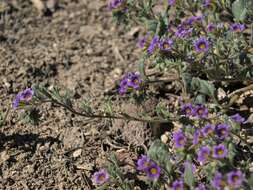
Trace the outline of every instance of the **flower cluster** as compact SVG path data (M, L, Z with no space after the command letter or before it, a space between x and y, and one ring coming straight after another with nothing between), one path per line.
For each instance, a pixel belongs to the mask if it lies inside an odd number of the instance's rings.
M198 153L197 155L197 159L201 165L205 164L209 157L210 158L211 156L211 152L213 152L212 157L216 159L222 159L226 157L228 153L228 151L226 147L222 144L221 144L214 146L212 150L208 146L204 146L200 148Z
M239 32L237 33L244 31L245 29L245 25L243 24L238 23L234 23L230 25L230 30L234 32Z
M141 171L145 172L146 175L151 179L155 180L159 178L161 173L161 168L153 161L148 157L144 155L143 155L138 159L137 164L137 169Z
M195 93L185 94L198 102L207 102L203 104L181 102L180 112L170 113L165 107L162 111L169 114L159 114L162 107L157 111L156 119L163 119L176 118L180 115L178 120L171 122L175 126L171 136L167 130L166 137L172 140L151 146L146 155L142 155L137 162L137 170L145 173L151 182L146 184L153 184L155 189L165 189L169 187L174 190L193 189L198 190L215 189L219 190L226 189L237 189L244 186L245 176L238 168L242 165L235 156L240 149L234 137L237 136L235 132L239 131L240 125L245 123L245 118L238 114L227 116L223 107L228 101L220 101L221 104L214 105L219 101L212 101L212 105L208 106L208 101L216 98L216 88L220 83L216 82L235 77L242 74L244 79L253 74L243 74L238 68L242 68L246 71L250 64L245 64L244 57L250 57L247 51L249 42L246 29L247 25L243 25L243 18L238 19L232 8L239 2L224 3L210 0L188 1L171 0L163 1L136 1L110 0L109 7L114 13L122 7L126 7L128 11L123 14L114 14L114 16L125 21L133 19L135 23L145 24L147 35L140 39L138 45L144 51L143 59L146 67L146 62L153 64L149 67L166 71L175 70L184 83L182 91ZM127 73L120 82L119 94L123 95L133 91L141 92L149 81L145 79L145 86L138 73ZM239 139L250 149L246 141L238 134ZM220 14L225 7L230 16ZM222 112L216 113L210 113L213 110ZM166 9L161 8L163 3ZM245 49L244 55L240 52ZM244 174L249 174L248 169ZM196 97L193 95L201 95Z
M244 174L239 170L235 170L228 173L227 172L226 179L225 179L224 175L223 175L219 172L216 173L211 183L212 187L216 188L217 190L224 189L235 189L239 188L242 184L244 179Z
M13 108L15 109L19 107L21 103L26 104L28 104L32 99L34 95L34 92L32 88L28 88L23 91L17 94L13 102Z
M206 118L208 114L208 109L203 105L199 104L195 106L194 106L190 103L185 103L187 104L183 104L181 108L183 114L188 117L193 116L197 118Z
M169 38L161 39L156 35L152 38L152 39L148 47L147 51L150 56L153 52L154 52L156 48L158 48L162 51L164 52L169 51L172 49L173 44L173 40Z
M139 73L127 73L123 78L120 83L119 93L122 95L126 94L127 92L131 92L131 91L140 89L142 82L141 78Z

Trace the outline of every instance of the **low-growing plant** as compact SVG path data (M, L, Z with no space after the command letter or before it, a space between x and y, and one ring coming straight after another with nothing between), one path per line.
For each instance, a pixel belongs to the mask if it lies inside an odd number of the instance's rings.
M144 183L147 183L147 189L167 189L170 187L174 189L235 189L248 189L252 186L250 164L252 161L253 149L247 142L245 138L247 135L241 131L241 126L248 122L241 116L237 114L229 116L211 105L194 104L187 100L180 98L177 111L168 115L165 114L156 118L131 116L125 113L115 113L109 114L100 112L96 113L92 108L88 108L78 111L72 106L71 99L65 92L62 96L58 89L54 89L48 90L41 87L34 87L34 89L27 89L17 95L14 101L14 105L17 110L21 108L27 111L32 110L40 104L49 102L61 106L74 113L85 117L98 118L106 118L132 120L153 123L171 121L177 122L180 127L174 130L169 128L167 134L169 141L163 142L159 140L154 141L146 154L141 156L136 162L136 176L140 175L145 175ZM112 155L109 160L107 169L101 169L93 175L94 184L101 186L99 189L117 188L124 189L133 189L136 184L132 181L126 178L121 170L116 157Z
M230 81L247 80L252 80L253 74L252 64L253 60L252 37L253 37L252 26L253 14L251 8L253 4L251 0L238 0L234 1L230 0L213 1L209 0L179 0L172 1L166 0L162 1L148 0L133 1L131 0L111 0L109 6L113 12L114 18L119 22L126 21L136 23L144 28L146 34L139 42L139 47L143 49L143 58L152 60L152 65L161 69L161 70L175 68L180 72L180 76L184 78L184 73L188 73L193 77L202 77L217 81L226 80Z
M119 119L123 120L145 122L150 124L173 123L173 128L169 126L161 138L153 141L147 151L139 155L135 165L128 165L135 171L130 179L118 162L117 156L112 153L108 159L108 163L105 167L94 173L93 178L94 185L99 189L120 189L124 190L137 189L172 189L176 190L191 189L199 190L210 189L222 190L227 189L253 189L253 176L251 166L253 155L253 148L247 141L246 131L241 128L247 124L247 120L238 113L232 115L227 111L237 98L237 94L253 88L252 82L253 74L253 27L252 23L253 13L250 8L253 4L252 0L166 0L162 1L148 0L110 0L108 6L118 23L133 24L143 27L144 37L140 39L139 46L143 51L139 64L139 71L125 74L118 83L118 93L120 97L125 97L137 104L147 99L155 93L150 87L159 83L175 82L179 87L178 99L172 112L161 102L156 105L155 114L150 115L144 112L135 115L115 110L111 100L107 101L104 107L96 110L90 105L89 100L82 101L80 107L75 107L72 102L72 93L66 90L62 92L58 87L49 89L39 86L34 86L18 93L13 103L13 109L23 109L27 119L35 125L40 121L39 106L44 103L51 103L83 117L107 119ZM224 83L228 84L233 82L246 82L249 86L232 92L229 96L221 100L218 96L217 88ZM163 75L173 73L173 78L163 79L146 74L147 68L156 68Z

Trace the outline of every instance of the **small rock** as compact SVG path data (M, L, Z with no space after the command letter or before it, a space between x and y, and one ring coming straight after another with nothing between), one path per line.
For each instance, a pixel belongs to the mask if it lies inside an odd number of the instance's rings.
M73 152L73 157L75 158L80 156L82 152L82 149L77 149L77 150Z
M3 151L0 156L1 160L0 158L0 165L4 162L8 160L10 157L10 155L8 155L7 151Z
M168 142L169 138L169 134L170 133L166 132L161 136L161 141L165 144Z
M35 7L39 12L42 12L45 8L45 7L44 3L40 0L31 0L31 1Z
M225 98L226 97L226 93L222 88L218 88L217 94L218 100L221 100Z

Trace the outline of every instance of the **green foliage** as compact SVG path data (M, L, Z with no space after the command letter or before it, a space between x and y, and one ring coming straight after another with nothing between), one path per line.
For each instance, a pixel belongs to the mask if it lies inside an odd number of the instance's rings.
M90 102L86 100L83 100L81 103L81 110L85 113L89 115L93 113L93 108L91 106Z
M232 11L235 18L239 21L244 21L250 13L252 16L252 10L253 4L252 0L236 0L232 5Z
M192 164L189 160L189 164L186 164L184 175L184 180L187 185L192 189L194 188L194 182L195 184L194 175L192 169Z
M22 117L26 123L28 123L34 125L38 125L40 123L41 119L40 120L41 116L40 111L36 108L32 107L30 108L25 110L25 111L22 115Z
M156 161L159 165L163 167L167 175L170 175L172 167L172 165L169 159L171 154L170 153L166 145L159 140L155 140L150 147L148 153L147 153L148 155L151 159Z
M213 84L208 81L204 80L199 78L193 77L191 81L191 91L194 92L198 92L202 94L206 95L212 98L216 101L217 100L216 97L216 90Z
M111 153L113 154L110 155L109 162L107 169L108 167L108 172L110 175L112 181L118 186L120 190L131 190L133 189L133 185L128 182L127 178L125 178L121 170L117 159L115 155L115 154Z

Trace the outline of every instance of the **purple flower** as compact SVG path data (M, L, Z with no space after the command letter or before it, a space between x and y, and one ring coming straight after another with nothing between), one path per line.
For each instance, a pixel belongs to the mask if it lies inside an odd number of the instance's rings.
M209 43L207 38L203 37L202 37L198 39L194 42L195 51L196 50L198 52L207 52L209 49Z
M205 186L203 184L199 184L198 187L195 188L195 190L206 190Z
M245 30L245 25L244 24L236 23L232 23L234 24L230 25L230 30L236 32L243 32L241 31Z
M120 83L120 85L119 94L122 95L126 93L128 89L128 79L127 78L123 78Z
M20 95L22 94L18 93L15 98L12 105L14 109L18 108L18 107L20 103Z
M212 23L211 23L207 25L207 30L208 32L212 32L216 29L216 25Z
M158 179L160 176L161 171L160 167L156 164L157 163L151 162L150 166L148 167L144 170L147 175L149 178L155 180L153 179Z
M210 6L211 2L211 0L204 0L203 6L206 7Z
M151 41L151 42L147 50L148 54L152 54L155 49L157 46L159 42L159 38L156 34Z
M195 130L193 137L193 143L192 141L193 145L195 145L199 143L199 139L201 135L200 130L196 129L198 130Z
M213 132L215 128L215 126L211 124L207 124L201 131L204 137L206 137L212 133L213 133Z
M216 188L218 190L223 190L226 185L222 178L222 174L218 172L217 171L212 181L211 182L212 187Z
M227 156L228 152L227 148L222 144L218 144L220 145L214 146L213 151L213 157L217 159L225 158Z
M228 178L228 183L231 187L235 188L239 188L242 184L243 180L244 177L242 172L239 170L235 171L232 171L227 174Z
M149 167L150 167L150 166L152 162L147 156L143 155L138 159L137 164L137 169L141 171L143 171Z
M22 93L21 91L20 99L21 101L28 102L31 100L32 100L33 94L34 96L34 91L30 88L25 89Z
M13 102L13 108L15 109L19 106L21 102L26 104L30 102L32 99L34 95L34 90L33 92L32 88L28 88L23 91L17 94Z
M131 87L135 89L136 90L139 88L142 81L139 74L136 73L134 74L130 77L129 87Z
M203 20L204 16L202 15L200 16L192 16L185 21L183 23L187 25L191 25L195 23Z
M163 51L167 51L171 50L171 45L172 47L173 41L171 39L167 39L165 40L161 40L159 44L159 48Z
M194 111L193 107L191 103L185 103L187 104L183 104L181 109L184 115L188 116L188 117L192 115Z
M206 117L208 113L208 109L203 105L197 105L194 109L194 115L198 118L205 118Z
M142 82L142 81L139 74L137 73L127 73L123 78L120 83L119 93L122 95L126 93L130 90L134 90L133 89L137 90L139 89Z
M125 0L112 0L110 1L108 6L110 10L115 9L120 7L124 1Z
M230 115L230 119L234 120L233 121L238 123L241 124L245 122L245 118L241 116L241 115L237 113L238 114L235 114L231 116Z
M177 28L177 31L175 33L176 37L181 38L186 38L187 37L192 33L193 29L191 28L187 28L183 25L179 25Z
M182 132L181 129L180 131L173 133L173 140L175 144L176 149L177 148L181 148L185 146L186 142L186 138Z
M205 146L201 147L198 153L197 157L198 157L197 159L200 163L202 165L206 162L211 152L210 148L208 146Z
M171 6L175 5L176 1L177 0L168 0L168 4Z
M218 137L222 140L224 140L227 136L228 138L230 126L226 124L220 124L216 126L215 131Z
M172 186L172 190L184 190L184 185L183 181L179 181L178 180L174 181Z
M107 182L109 181L109 176L108 172L104 169L103 169L99 170L100 171L94 173L93 175L94 183L97 185L102 185Z

